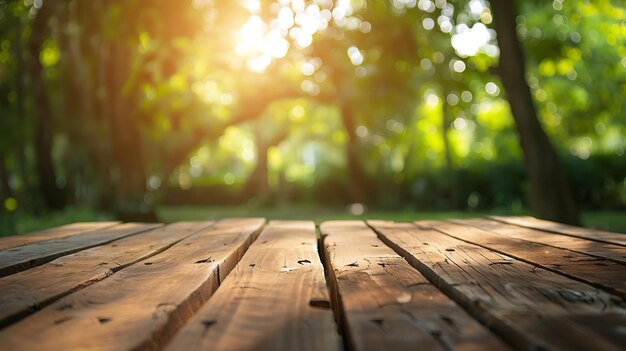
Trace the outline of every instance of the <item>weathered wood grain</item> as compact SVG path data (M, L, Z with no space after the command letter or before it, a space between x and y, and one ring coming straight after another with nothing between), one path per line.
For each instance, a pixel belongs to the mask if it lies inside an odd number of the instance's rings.
M215 294L181 330L168 346L167 350L306 350L338 350L340 346L324 280L323 268L317 252L317 244L313 222L293 221L272 221L265 229Z
M119 239L162 226L161 224L150 224L128 223L126 224L121 224L99 230L87 232L80 235L70 236L38 242L22 246L18 246L0 251L0 277L2 277L22 271L51 261L59 257L93 247L106 244Z
M626 342L626 335L622 331L626 324L626 312L618 298L591 286L481 247L460 240L432 229L417 228L413 225L378 221L373 221L369 224L374 227L381 238L403 256L432 282L461 305L476 318L488 325L512 345L520 349L574 350L622 350Z
M481 219L468 219L470 220L454 221L460 224L468 225L502 235L555 247L574 251L602 258L608 259L621 264L626 264L626 247L608 243L595 241L551 233L491 220Z
M339 307L342 323L342 330L350 350L496 350L509 349L498 338L472 318L458 305L442 293L392 249L386 246L363 221L334 221L323 223L320 228L324 239L325 255L331 276L331 284L334 300Z
M126 268L110 277L64 297L26 318L0 331L0 350L125 350L156 349L167 339L208 299L224 277L229 273L262 228L264 219L221 220L213 226L189 236L169 249L149 259Z
M114 221L110 221L106 222L85 222L69 224L45 230L32 233L0 238L0 250L42 241L47 240L80 234L85 232L107 228L119 223Z
M528 241L507 237L467 225L464 221L450 222L437 222L420 221L419 226L423 228L431 228L463 241L480 246L531 264L595 286L622 297L626 297L626 267L622 265L609 260L595 257L573 251L548 246Z
M615 244L616 245L626 246L626 235L624 234L608 232L594 229L582 228L554 222L548 221L526 216L515 217L493 216L489 216L488 218L502 222L516 225L555 233L565 235L591 240Z
M27 315L72 292L106 278L125 267L150 257L163 251L195 232L208 227L212 222L182 222L118 240L110 244L99 246L62 257L37 267L9 276L0 279L0 326L5 326Z

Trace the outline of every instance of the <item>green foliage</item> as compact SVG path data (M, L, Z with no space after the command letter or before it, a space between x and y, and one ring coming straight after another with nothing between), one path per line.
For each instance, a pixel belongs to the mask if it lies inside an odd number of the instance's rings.
M71 203L112 209L133 202L151 206L191 198L206 202L228 199L234 203L304 201L335 204L354 202L353 192L368 192L370 204L395 208L444 209L519 209L526 205L527 177L507 97L497 77L498 49L489 8L480 0L418 1L305 1L305 11L297 10L297 2L253 1L48 1L42 5L52 10L42 46L34 51L31 45L33 23L43 10L26 1L0 1L0 147L8 173L9 191L3 188L0 198L15 197L19 214L42 210L40 195L36 190L38 159L36 152L38 103L34 98L34 78L27 65L39 59L53 120L50 132L57 185L64 189ZM577 199L587 207L622 209L626 206L624 147L626 140L626 68L626 10L615 1L521 1L517 30L525 51L529 84L543 125L574 180ZM281 8L299 12L299 16L287 18L282 30L275 30ZM245 193L262 168L264 186L255 193ZM247 35L240 35L246 23L265 23ZM310 31L305 13L320 22ZM207 199L186 194L204 188ZM354 188L360 173L365 187Z

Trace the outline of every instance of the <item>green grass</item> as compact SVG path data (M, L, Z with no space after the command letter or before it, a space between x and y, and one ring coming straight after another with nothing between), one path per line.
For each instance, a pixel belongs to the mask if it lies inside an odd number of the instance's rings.
M598 211L596 212L584 212L581 219L584 226L592 228L602 229L603 230L621 233L626 233L626 213L618 211Z
M371 210L362 215L354 215L346 208L331 208L308 206L300 206L268 208L230 207L203 207L184 206L180 207L162 207L158 209L158 215L161 220L167 223L184 220L190 221L197 220L211 220L228 217L264 217L269 220L279 219L296 220L313 220L318 224L324 221L331 220L362 219L380 219L394 221L411 221L427 219L442 219L479 217L491 214L508 215L521 215L521 212L513 213L509 211L489 211L476 212L472 211L446 212L419 212L408 210Z
M167 223L184 220L208 220L229 217L240 217L253 216L264 217L269 220L276 219L313 220L318 224L326 220L341 219L379 219L395 221L410 221L430 219L436 220L445 219L457 219L483 217L489 215L529 215L529 211L508 211L504 210L476 211L451 211L429 212L409 210L372 210L360 216L352 215L347 208L333 208L298 206L269 208L251 208L243 206L237 207L191 207L187 206L171 207L165 207L159 208L158 213L160 219ZM622 233L626 233L626 214L618 211L599 211L597 212L586 212L582 214L583 225L587 227Z
M395 221L409 221L429 219L475 218L490 215L525 215L529 212L516 212L497 210L486 211L434 212L425 212L410 210L371 210L363 215L357 216L350 213L347 208L333 208L314 206L300 206L265 208L252 208L244 206L228 207L209 206L205 207L179 206L165 206L156 209L160 220L167 223L182 221L210 220L228 217L264 217L268 219L313 220L318 224L326 220L341 219L379 219ZM21 234L75 222L113 220L113 215L96 211L89 208L69 208L64 211L45 214L40 216L18 213L15 218L17 233ZM626 233L626 213L613 211L584 212L582 218L583 224L588 227L622 233ZM6 223L0 223L0 236L12 235Z
M22 234L76 222L113 220L113 215L97 211L90 208L84 208L71 207L59 212L51 212L39 215L18 212L13 219L15 222L15 229L18 234ZM12 235L12 227L7 223L7 219L3 219L0 223L0 236Z

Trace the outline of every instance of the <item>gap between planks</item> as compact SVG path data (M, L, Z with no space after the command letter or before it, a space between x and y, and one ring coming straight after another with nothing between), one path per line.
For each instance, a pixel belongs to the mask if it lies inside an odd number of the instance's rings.
M569 350L573 349L586 350L620 350L626 339L618 326L626 324L626 312L618 298L590 286L489 250L457 239L435 230L421 228L409 223L397 223L381 221L368 221L370 225L382 240L404 257L442 291L465 308L470 314L500 335L513 346L521 350L536 349Z
M186 308L180 308L180 304L178 310L171 310L168 306L162 306L160 313L156 313L161 319L166 317L167 321L165 327L162 326L163 321L161 320L156 324L161 323L161 325L156 326L157 331L151 333L148 341L133 344L136 346L130 347L131 348L158 349L173 335L175 331L182 326L185 327L191 324L192 320L187 321L188 318L195 318L200 314L192 315L196 310L201 307L187 307L185 312L178 311ZM319 256L317 257L324 262L324 272L327 278L323 280L326 284L330 284L335 280L334 273L331 266L328 265L325 261L330 259L324 247L323 238L316 242L318 248L317 252ZM115 318L109 318L103 317L93 318L95 315L91 315L92 322L84 324L83 328L92 328L96 329L100 327L108 325L109 326L113 325ZM215 277L217 285L215 287L221 283L221 281L226 281L230 278L224 280L224 276L228 273L223 270L220 275L219 264L216 271L217 276ZM558 330L553 330L554 334L566 337L571 334L571 329L566 328ZM521 327L530 330L531 335L533 332L537 335L543 335L541 330L537 330L537 326L530 325L526 325ZM345 318L339 307L333 302L333 311L337 319ZM109 339L105 338L99 339L96 336L96 340L100 340L100 343L105 344L109 343L119 346L121 345L115 343L114 337L109 336ZM518 345L527 345L526 340L520 340L516 339L515 335L508 341L513 343L517 347L521 347ZM71 319L65 320L62 318L55 321L61 321L60 325L67 325L72 323ZM580 316L581 320L580 323L584 324L588 323L594 319L584 318L587 316ZM5 342L3 342L3 333L0 333L0 349L5 349ZM346 348L351 349L359 349L354 347L352 342L346 340ZM601 323L606 322L601 319L597 320L600 329L601 329L607 326ZM548 321L542 326L544 327L552 325L558 321L554 320L552 321ZM104 348L109 348L116 349L116 346L104 345L100 345L97 347ZM93 290L93 287L101 283L108 281L110 279L106 279L103 281L88 287L89 290ZM207 263L210 263L211 258L203 257L197 261L207 261ZM474 316L477 316L476 312L471 310L471 308L467 308L467 306L463 306ZM324 305L324 301L328 301L322 298L318 298L319 302L315 302L314 304L318 303ZM535 346L541 346L544 344L540 341L531 345ZM623 319L616 318L615 321L617 324L623 322ZM417 273L420 269L415 270L413 267L409 267L411 271ZM582 333L588 333L589 329L594 329L590 327L586 331L583 327ZM143 333L142 335L146 335L147 332L144 330L139 330L140 334ZM598 347L609 345L610 344L603 344L599 341ZM484 322L485 324L485 319L481 319L480 315L476 318ZM582 342L582 346L586 346L590 343L586 342ZM70 294L63 299L69 298L75 294ZM66 333L65 327L56 330L64 330L63 333ZM603 332L603 330L596 331L601 335ZM449 292L446 292L446 289L441 288L441 290L449 294ZM206 297L205 300L211 301L211 298ZM136 265L131 265L133 266L127 267L129 269L133 268ZM573 323L570 321L566 321L570 325ZM523 318L518 318L519 321L523 321ZM495 328L500 334L500 329ZM386 245L393 246L386 243L382 245ZM154 262L145 262L148 263L154 264ZM219 292L222 287L216 290ZM32 338L36 338L40 336L38 335ZM156 258L160 256L158 255L153 257ZM131 238L124 239L124 240L133 239ZM60 307L64 307L68 305L63 305ZM503 318L508 317L505 315L504 317L499 316ZM401 261L405 261L401 257ZM184 324L186 320L188 324ZM453 295L453 300L456 300ZM57 303L52 305L58 305ZM39 346L43 348L45 346ZM125 347L119 347L123 349ZM332 291L331 289L331 294L333 294ZM447 348L448 346L443 345ZM446 235L445 233L441 235ZM81 251L80 253L86 251ZM432 281L430 277L429 280ZM128 288L131 290L133 288ZM374 236L377 234L373 234ZM395 247L394 250L399 251L395 249ZM514 318L514 316L510 318ZM381 325L383 324L381 321ZM444 338L446 337L444 334ZM240 254L243 255L243 253ZM213 326L213 324L210 325Z
M107 245L98 246L59 258L37 267L8 276L0 279L0 327L4 327L19 320L57 300L62 297L102 280L125 268L165 251L180 241L196 232L210 227L215 222L179 222L136 235L124 238Z
M480 246L487 249L553 272L561 275L599 288L624 299L626 295L626 267L610 260L587 255L579 252L548 246L530 241L501 235L472 226L462 219L454 221L420 221L415 223L418 227L423 228L433 229L452 237L471 244Z
M221 220L212 227L193 234L165 251L140 264L134 264L110 277L64 297L26 318L0 331L0 350L38 350L63 349L120 350L158 349L192 316L213 293L223 278L229 273L258 234L264 224L264 219Z
M94 247L107 244L113 241L163 226L160 224L124 223L98 230L81 233L77 235L69 236L36 242L28 245L14 247L0 251L0 277L11 275L43 264L63 256Z
M175 336L165 350L171 351L182 350L284 350L340 350L340 344L332 314L322 266L317 248L318 242L313 221L271 221L216 292Z
M323 235L324 256L329 274L333 307L336 312L343 335L345 348L349 350L412 350L416 349L437 350L508 350L506 345L471 317L458 305L442 293L392 249L382 242L363 221L331 221L322 223L320 227Z
M618 245L626 247L626 234L613 233L594 229L583 228L544 220L528 216L522 216L518 217L510 216L488 216L488 218L498 221L523 227L536 229L562 235L575 237Z
M561 249L565 249L605 259L611 260L622 265L626 265L626 247L606 242L590 240L572 236L561 235L532 228L523 227L499 221L486 219L465 219L461 221L455 220L452 221L468 225L502 235L533 242Z
M0 238L0 250L16 247L42 241L76 235L79 234L90 231L107 228L120 223L116 221L107 221L105 222L78 222L36 232Z

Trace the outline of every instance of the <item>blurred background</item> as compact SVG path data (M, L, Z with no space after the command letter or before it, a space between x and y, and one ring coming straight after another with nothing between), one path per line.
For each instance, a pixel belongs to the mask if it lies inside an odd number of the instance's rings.
M623 0L531 0L527 1L481 0L119 0L0 0L0 235L21 233L74 221L113 219L140 221L193 220L227 216L258 215L273 218L382 218L394 220L464 217L491 214L529 214L553 220L626 232L626 12Z

